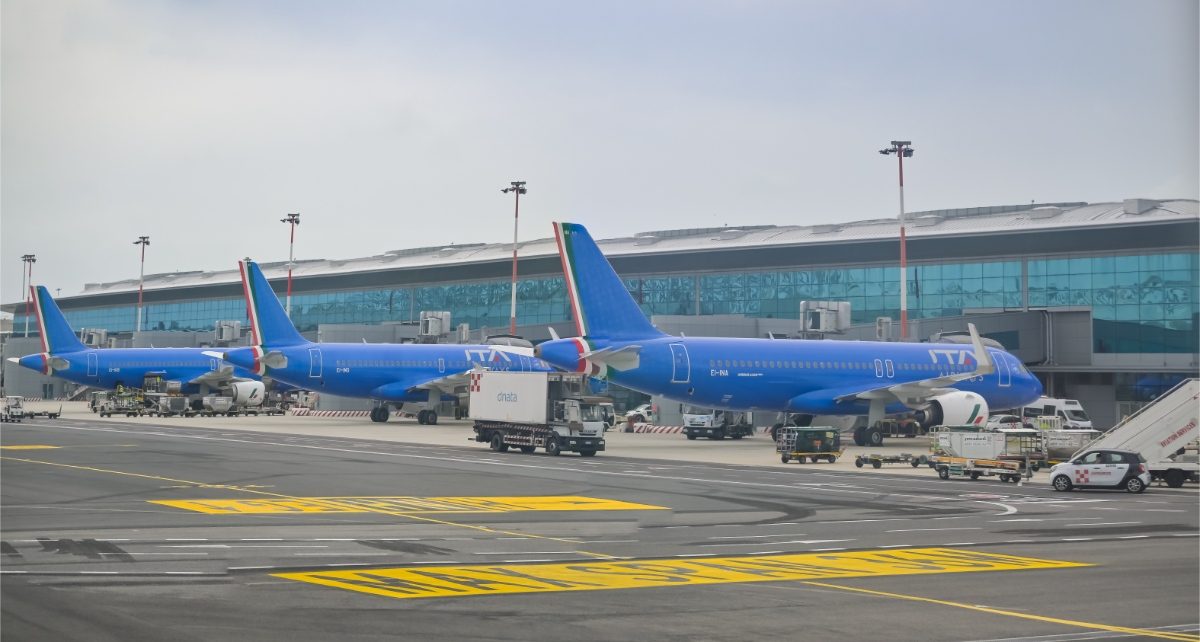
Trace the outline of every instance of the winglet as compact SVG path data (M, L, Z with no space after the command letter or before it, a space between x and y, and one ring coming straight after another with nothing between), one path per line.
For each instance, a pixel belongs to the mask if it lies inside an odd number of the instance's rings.
M278 347L300 345L309 343L296 329L288 317L286 312L257 264L249 260L239 261L247 309L250 322L253 344L265 347Z
M974 324L968 322L968 327L974 352L974 357L977 364L975 374L982 376L995 373L995 366L990 354L985 348Z

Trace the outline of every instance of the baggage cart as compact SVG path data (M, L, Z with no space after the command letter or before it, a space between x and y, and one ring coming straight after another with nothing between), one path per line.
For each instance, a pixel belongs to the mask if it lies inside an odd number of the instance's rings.
M823 460L833 463L842 455L840 431L834 427L802 427L784 426L777 430L776 452L780 454L781 461L786 464L793 460L803 464L807 459L813 463Z

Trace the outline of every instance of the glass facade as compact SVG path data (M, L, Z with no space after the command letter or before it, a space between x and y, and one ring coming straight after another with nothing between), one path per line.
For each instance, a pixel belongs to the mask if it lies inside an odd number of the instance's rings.
M1037 309L1092 309L1095 353L1196 353L1200 299L1200 255L1192 252L1133 255L1052 256L1017 259L912 264L907 291L911 318L932 318L961 315L964 310L1021 310L1025 305ZM760 317L798 319L801 300L849 300L854 323L869 323L879 316L899 317L899 271L897 266L848 266L817 269L632 276L623 281L647 315L738 314ZM344 290L293 296L293 319L302 331L314 331L319 323L365 323L416 321L421 310L449 310L454 324L469 323L472 328L502 328L508 325L510 296L508 280L428 285L390 289ZM155 330L211 330L217 320L247 320L242 298L146 305L145 328ZM570 320L570 309L562 277L538 277L518 281L518 324L539 325ZM137 314L134 305L67 312L72 328L103 328L112 332L131 331ZM17 313L14 327L23 327L23 314Z

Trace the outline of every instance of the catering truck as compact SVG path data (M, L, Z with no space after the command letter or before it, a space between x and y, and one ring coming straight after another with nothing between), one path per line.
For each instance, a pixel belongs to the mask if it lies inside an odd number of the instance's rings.
M581 456L590 457L605 449L603 403L611 401L607 397L589 396L586 375L579 373L539 372L506 372L485 370L470 373L470 413L474 423L474 441L490 444L492 451L505 452L512 446L524 453L531 453L541 446L549 455L558 455L564 452L578 452Z

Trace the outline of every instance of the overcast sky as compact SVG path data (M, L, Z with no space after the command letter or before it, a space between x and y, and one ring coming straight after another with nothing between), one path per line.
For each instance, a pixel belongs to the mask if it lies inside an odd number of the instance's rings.
M406 2L2 0L0 238L3 302L21 300L21 254L35 253L34 281L76 295L85 283L137 277L137 236L150 234L146 271L233 269L241 256L270 261L287 258L286 212L301 212L297 258L347 258L430 244L509 241L513 200L498 191L513 179L529 181L521 215L523 240L550 236L550 220L581 221L599 238L656 229L743 224L808 224L896 216L896 162L876 152L894 138L912 139L917 154L906 166L908 211L1048 201L1113 201L1131 197L1198 198L1198 21L1196 0L972 2L723 0L592 2Z

